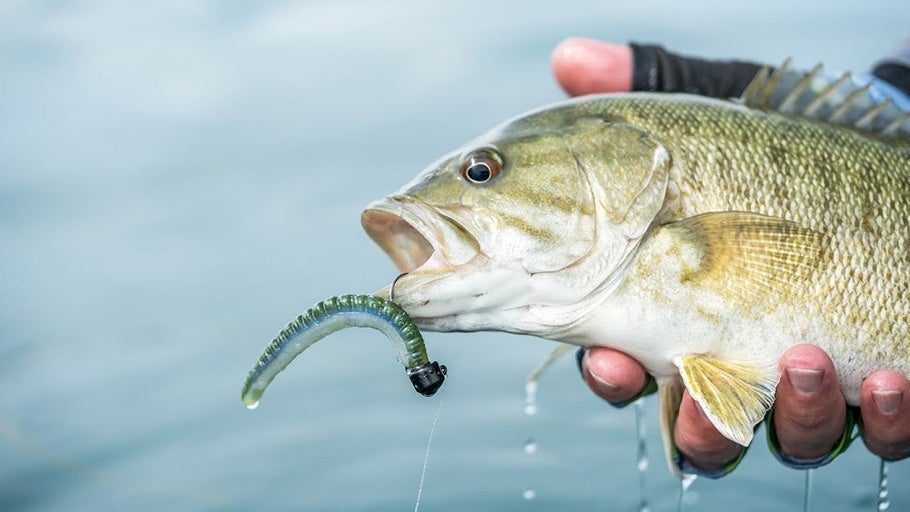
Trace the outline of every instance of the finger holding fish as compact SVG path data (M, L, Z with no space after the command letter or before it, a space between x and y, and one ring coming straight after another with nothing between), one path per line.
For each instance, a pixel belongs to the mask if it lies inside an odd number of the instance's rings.
M864 442L870 451L887 460L900 460L910 456L910 381L900 373L889 371L878 371L866 378L861 389L862 432Z
M745 448L723 436L713 425L697 402L696 402L686 390L683 395L674 429L674 438L677 449L683 460L687 462L685 469L690 471L694 468L699 474L707 476L722 476L728 472L724 470L731 462L735 461Z
M773 420L773 425L780 447L779 455L784 463L799 461L819 461L830 454L842 436L846 425L846 405L838 384L835 368L831 360L823 350L811 345L798 345L786 351L780 363L782 377L777 389Z
M605 400L616 405L624 404L633 399L643 391L648 381L648 375L642 366L634 359L619 351L605 347L594 346L585 350L580 362L580 367L584 380L592 391Z
M691 396L685 391L674 427L674 437L676 448L690 471L694 470L703 475L712 475L721 476L722 469L737 458L743 448L739 445L723 436L714 426ZM618 406L624 405L643 392L649 378L642 366L633 358L619 351L603 347L594 346L585 350L581 362L582 375L591 390L606 401Z

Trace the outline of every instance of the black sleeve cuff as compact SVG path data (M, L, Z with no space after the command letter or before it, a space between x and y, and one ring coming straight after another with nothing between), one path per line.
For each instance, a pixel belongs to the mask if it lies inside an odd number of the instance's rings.
M633 55L633 72L632 89L638 91L663 92L683 92L719 98L739 97L755 75L763 66L755 63L739 61L711 61L681 56L668 52L660 46L631 44Z
M873 70L873 75L898 89L906 95L910 96L910 68L902 64L890 62L884 62L875 66Z

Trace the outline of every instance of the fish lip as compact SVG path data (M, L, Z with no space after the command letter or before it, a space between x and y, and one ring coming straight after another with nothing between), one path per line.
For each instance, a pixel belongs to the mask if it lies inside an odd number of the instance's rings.
M476 241L459 223L432 206L408 196L396 195L375 202L367 206L362 215L362 225L368 235L392 260L400 272L408 273L427 271L451 270L473 258L478 253Z

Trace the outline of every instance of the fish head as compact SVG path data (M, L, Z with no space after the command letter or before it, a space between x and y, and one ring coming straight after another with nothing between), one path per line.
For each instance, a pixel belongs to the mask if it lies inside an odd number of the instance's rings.
M587 304L595 301L621 274L621 267L661 209L666 193L669 154L652 136L614 119L579 112L570 105L547 109L512 120L437 161L397 193L366 207L361 220L368 235L386 252L404 275L395 282L392 298L411 315L422 329L448 331L495 330L545 335L579 320Z

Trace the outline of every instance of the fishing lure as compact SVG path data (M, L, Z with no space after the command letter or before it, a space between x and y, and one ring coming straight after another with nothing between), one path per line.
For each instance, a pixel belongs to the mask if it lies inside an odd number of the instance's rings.
M425 396L432 396L445 381L446 367L428 359L423 338L416 325L407 313L394 302L372 295L342 295L321 301L291 322L267 347L248 375L242 391L242 400L248 408L255 408L268 385L298 355L316 342L334 332L350 327L367 327L379 330L396 346L398 359L403 364L416 391Z

